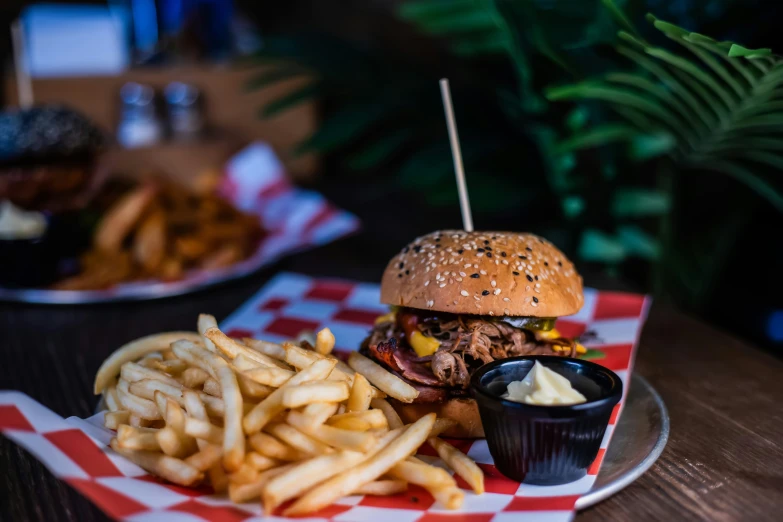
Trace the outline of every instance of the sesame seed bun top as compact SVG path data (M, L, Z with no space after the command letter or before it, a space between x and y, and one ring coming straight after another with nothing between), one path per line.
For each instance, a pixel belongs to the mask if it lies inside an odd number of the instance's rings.
M582 278L562 252L549 242L532 234L523 233L444 230L435 232L418 238L406 246L389 263L383 275L381 286L381 301L386 304L459 314L506 316L559 317L577 313L583 305Z

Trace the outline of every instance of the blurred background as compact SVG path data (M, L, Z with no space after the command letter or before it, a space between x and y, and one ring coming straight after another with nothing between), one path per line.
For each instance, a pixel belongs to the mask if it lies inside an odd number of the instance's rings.
M4 0L1 6L4 108L61 102L77 110L111 134L116 143L105 152L114 167L127 170L161 169L182 180L222 163L249 141L262 140L272 145L296 183L316 189L363 220L364 231L355 242L358 254L380 265L414 236L439 228L460 227L459 206L437 79L449 77L476 228L533 231L560 246L586 274L603 273L778 353L783 342L783 288L778 251L783 225L783 88L783 36L778 25L783 9L776 0L417 0L255 2L220 0L122 0L44 3Z

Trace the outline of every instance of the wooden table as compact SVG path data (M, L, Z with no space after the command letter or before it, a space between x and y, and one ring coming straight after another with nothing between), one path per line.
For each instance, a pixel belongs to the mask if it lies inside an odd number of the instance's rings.
M781 520L783 508L783 362L665 306L654 304L642 337L636 369L662 394L671 415L671 436L662 457L643 477L615 496L577 515L577 521L634 520ZM105 356L125 341L162 330L192 329L198 312L210 312L222 320L280 269L316 275L378 281L390 253L372 249L361 236L330 245L292 259L245 280L197 294L155 302L61 308L0 304L0 389L19 389L63 416L92 414L98 399L91 392L94 373ZM63 482L54 479L42 465L13 443L0 436L0 521L103 521L106 516ZM617 283L586 276L587 284L605 289Z

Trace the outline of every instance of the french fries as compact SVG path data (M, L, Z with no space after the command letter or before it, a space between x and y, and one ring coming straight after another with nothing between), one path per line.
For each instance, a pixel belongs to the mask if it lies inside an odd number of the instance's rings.
M407 482L420 485L431 493L433 497L448 509L458 509L463 502L464 494L457 486L453 477L443 469L412 459L408 459L395 465L390 471L391 475Z
M456 448L447 442L435 437L430 437L428 440L429 444L435 449L442 460L461 477L469 484L476 494L482 494L484 491L484 477L483 473L476 463Z
M371 402L371 406L382 411L387 419L388 424L390 429L396 429L403 426L404 424L394 408L384 399L373 399Z
M325 355L330 354L334 348L335 344L335 337L329 328L324 328L316 334L315 351L320 354Z
M402 402L408 403L412 402L418 395L418 391L410 385L395 375L387 371L376 363L356 352L351 352L348 361L349 366L357 372L365 376L368 381L390 396Z
M208 483L216 493L225 492L234 503L260 499L267 515L290 501L284 515L303 515L318 511L345 495L395 495L415 484L427 489L442 506L457 510L465 496L447 470L411 457L423 442L428 441L443 460L479 494L484 491L483 473L472 460L438 436L454 423L429 414L406 426L384 397L389 396L402 401L413 401L417 391L381 366L353 352L347 366L331 354L335 340L330 331L321 329L309 350L289 342L282 345L254 339L233 340L218 329L214 317L202 313L198 318L197 332L172 332L130 343L108 358L96 377L95 391L103 394L108 410L104 415L104 426L117 432L111 443L112 449L157 476L185 487Z
M377 480L363 485L352 492L353 495L365 495L386 496L401 493L408 489L408 485L404 480L389 479L387 480Z
M121 367L126 363L135 361L150 353L162 351L168 349L172 342L182 339L193 341L197 341L201 339L197 334L190 332L167 332L169 333L154 334L128 343L120 348L104 361L98 371L94 383L94 393L99 394L119 375Z
M338 403L348 399L350 391L346 382L324 381L316 381L301 384L295 387L289 387L285 389L282 398L282 403L285 408L296 408L313 403L323 402L330 403Z
M403 432L396 437L378 452L361 464L355 467L344 471L333 478L321 484L304 495L285 511L284 515L300 515L324 508L342 496L347 495L365 483L373 481L393 467L396 463L414 453L425 440L435 421L436 415L431 413L424 416L407 428L402 428Z
M353 383L348 401L345 408L350 412L356 412L368 410L373 397L372 388L368 380L362 374L355 374Z
M113 178L98 188L94 198L103 214L94 232L92 248L81 256L81 272L56 283L55 288L66 290L93 290L107 288L123 282L153 278L165 281L179 280L190 269L208 270L229 265L247 258L255 252L264 233L258 217L244 212L214 192L199 192L191 186L175 182L158 173L128 187ZM122 192L115 197L118 187Z

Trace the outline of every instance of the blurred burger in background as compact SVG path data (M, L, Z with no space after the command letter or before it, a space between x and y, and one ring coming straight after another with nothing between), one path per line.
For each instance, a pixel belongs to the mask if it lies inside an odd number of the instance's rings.
M504 232L472 232L444 230L421 237L406 246L388 264L381 282L381 301L392 306L392 312L378 318L374 328L361 347L362 353L388 368L417 389L420 393L412 405L391 401L405 422L411 422L430 412L455 420L458 426L444 434L456 437L484 437L476 403L469 394L470 376L477 368L496 359L525 355L547 355L575 357L586 351L576 340L562 337L554 328L556 318L577 313L583 305L582 279L570 261L550 242L531 234Z
M0 266L0 283L4 286L34 286L50 284L58 275L58 264L61 259L76 255L89 245L89 228L84 222L86 216L82 213L101 182L96 172L97 159L107 143L104 133L82 114L62 106L42 106L21 110L11 110L0 113L0 244L4 254Z

